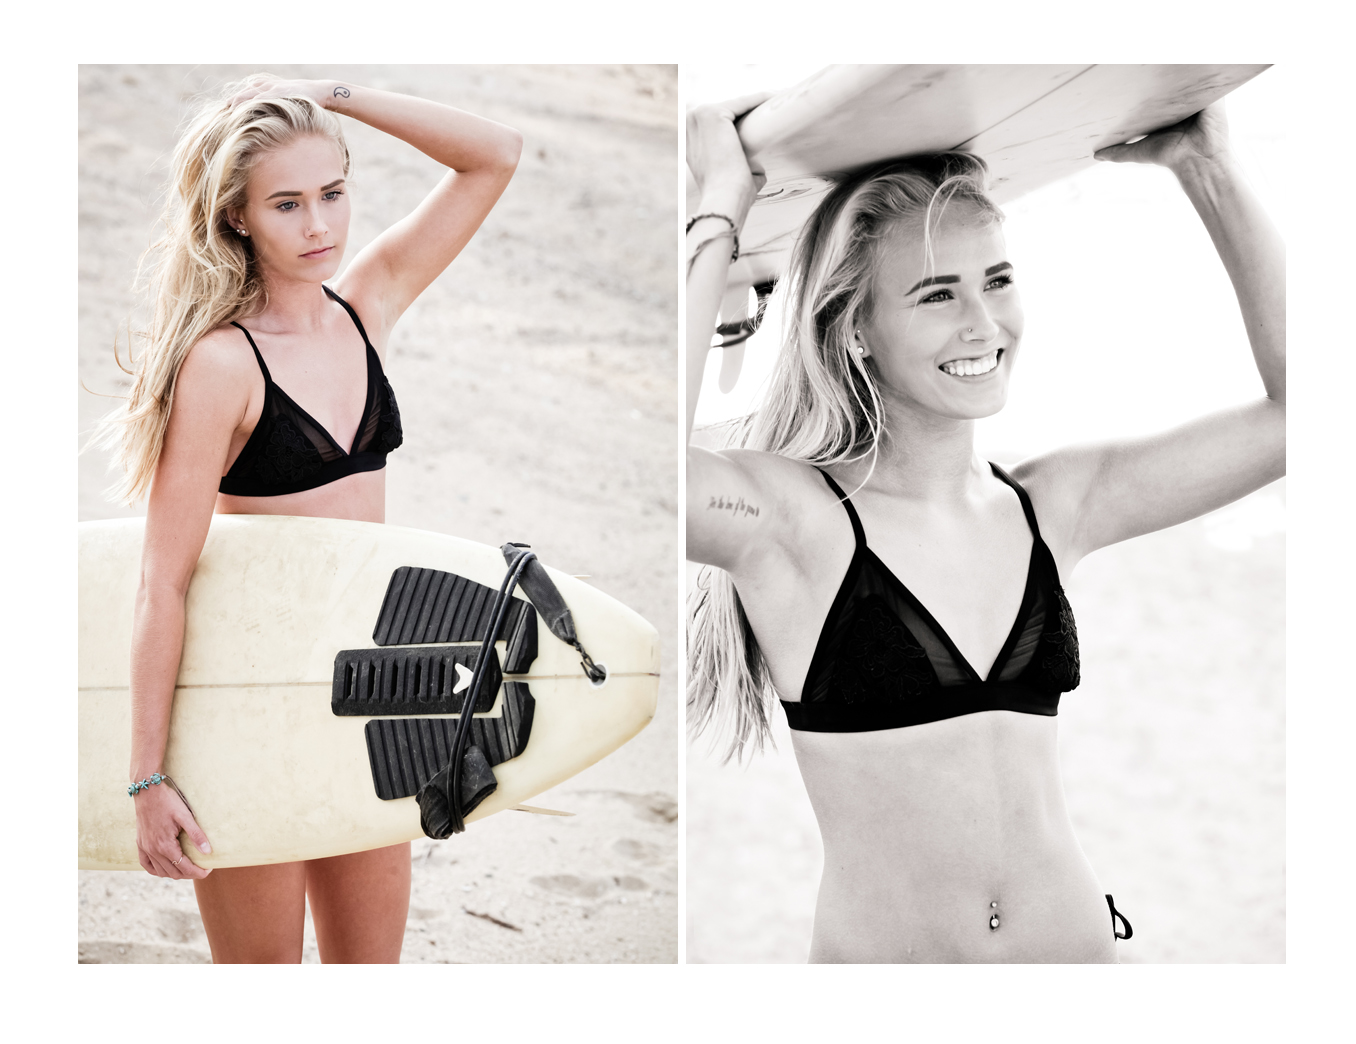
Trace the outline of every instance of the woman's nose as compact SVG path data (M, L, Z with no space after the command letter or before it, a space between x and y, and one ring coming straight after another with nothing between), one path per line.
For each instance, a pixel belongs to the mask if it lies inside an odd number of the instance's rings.
M976 301L966 312L961 338L968 341L986 341L996 336L999 332L998 324L994 320L988 309L982 301Z

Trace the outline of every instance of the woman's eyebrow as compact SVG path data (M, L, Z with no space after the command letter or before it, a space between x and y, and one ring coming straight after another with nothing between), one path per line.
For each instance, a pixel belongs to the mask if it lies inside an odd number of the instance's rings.
M275 198L289 196L300 196L304 194L298 190L284 190L271 194L266 200L270 200ZM321 187L320 191L323 193L331 190L344 183L345 179L341 178Z
M943 275L926 278L920 281L907 291L905 295L911 294L921 288L932 285L956 283L960 282L960 277L955 275Z
M921 288L932 285L956 283L960 282L960 277L955 275L944 275L925 278L906 291L905 296L911 294ZM1012 265L1005 261L992 266L985 270L984 275L987 278L1000 272L1012 269Z

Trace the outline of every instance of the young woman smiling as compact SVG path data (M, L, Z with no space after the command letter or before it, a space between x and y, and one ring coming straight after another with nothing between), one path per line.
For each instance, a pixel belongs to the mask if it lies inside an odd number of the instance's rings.
M1101 888L1072 831L1059 773L1055 717L1060 696L1079 684L1077 629L1060 581L1092 550L1200 516L1282 476L1285 466L1285 276L1283 244L1242 180L1228 149L1224 112L1213 106L1172 127L1097 154L1103 160L1160 164L1173 171L1207 228L1234 284L1266 396L1153 438L1057 450L1003 471L974 453L973 422L1001 410L1022 343L1023 311L997 208L985 195L985 164L964 153L911 157L846 176L827 196L797 240L788 278L785 342L763 405L738 431L737 450L688 452L688 557L706 565L691 604L689 714L695 731L724 723L733 754L766 738L772 698L779 695L825 848L810 960L859 962L1015 961L1112 962L1128 927ZM690 114L687 161L703 193L688 239L688 431L735 240L758 188L733 122L761 99L752 97Z
M336 81L282 81L260 74L232 87L201 109L175 149L169 196L152 282L153 316L126 405L107 420L103 438L116 444L124 478L117 492L128 501L147 495L147 519L132 645L132 782L145 781L161 770L183 637L185 594L214 513L269 513L383 522L385 456L402 442L400 415L382 366L391 330L410 303L459 255L514 175L522 141L517 131L444 105ZM156 876L193 879L214 962L299 962L308 897L322 961L394 962L399 960L409 899L409 844L310 862L211 870L196 866L178 842L182 830L203 853L211 843L174 789L151 784L136 793L137 841L142 868ZM450 169L419 207L364 248L336 281L349 230L349 155L336 112L406 141Z

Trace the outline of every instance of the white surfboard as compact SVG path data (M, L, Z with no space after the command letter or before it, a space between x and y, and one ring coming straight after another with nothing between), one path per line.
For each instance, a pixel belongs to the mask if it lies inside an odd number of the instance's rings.
M958 149L984 157L991 171L990 194L1000 204L1093 164L1093 152L1172 124L1204 108L1269 67L1265 65L847 65L831 66L765 102L742 119L738 131L753 168L768 175L740 235L741 260L731 268L721 320L728 324L745 318L748 287L785 273L796 234L839 176L864 165L912 154ZM701 201L689 170L687 180L687 209L691 217ZM722 387L733 383L733 376L723 373ZM724 369L737 371L738 355Z
M369 523L296 517L216 515L187 593L187 622L164 768L185 794L214 849L206 856L182 839L194 862L207 867L254 865L343 854L421 838L420 813L413 792L446 762L446 740L457 723L485 626L484 617L507 569L498 549L438 534ZM642 729L653 716L658 692L658 635L641 616L578 579L547 569L572 613L580 643L608 673L600 686L588 680L575 649L556 638L519 592L496 650L500 666L476 703L472 739L488 754L499 787L466 817L468 822L514 807L596 762ZM136 870L134 799L127 795L130 750L129 656L144 520L82 523L79 541L79 867Z

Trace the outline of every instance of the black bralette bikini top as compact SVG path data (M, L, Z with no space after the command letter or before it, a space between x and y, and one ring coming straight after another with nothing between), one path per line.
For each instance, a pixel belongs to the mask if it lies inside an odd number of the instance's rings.
M316 488L352 474L383 469L387 454L401 445L403 436L398 406L377 354L353 308L326 286L326 293L347 311L365 342L367 365L367 391L364 410L352 445L346 453L329 432L272 381L270 373L249 331L236 322L253 349L265 381L265 398L259 420L242 450L219 484L220 494L257 497L284 495Z
M1034 538L1024 595L1016 620L987 678L981 678L930 613L867 546L863 528L851 501L826 473L825 480L847 509L857 544L846 574L828 613L798 702L782 701L791 729L820 732L860 732L911 726L988 710L1005 710L1049 716L1056 716L1060 695L1079 685L1079 654L1074 618L1059 581L1054 558L1041 537L1028 493L998 466L990 464L995 475L1016 491Z

